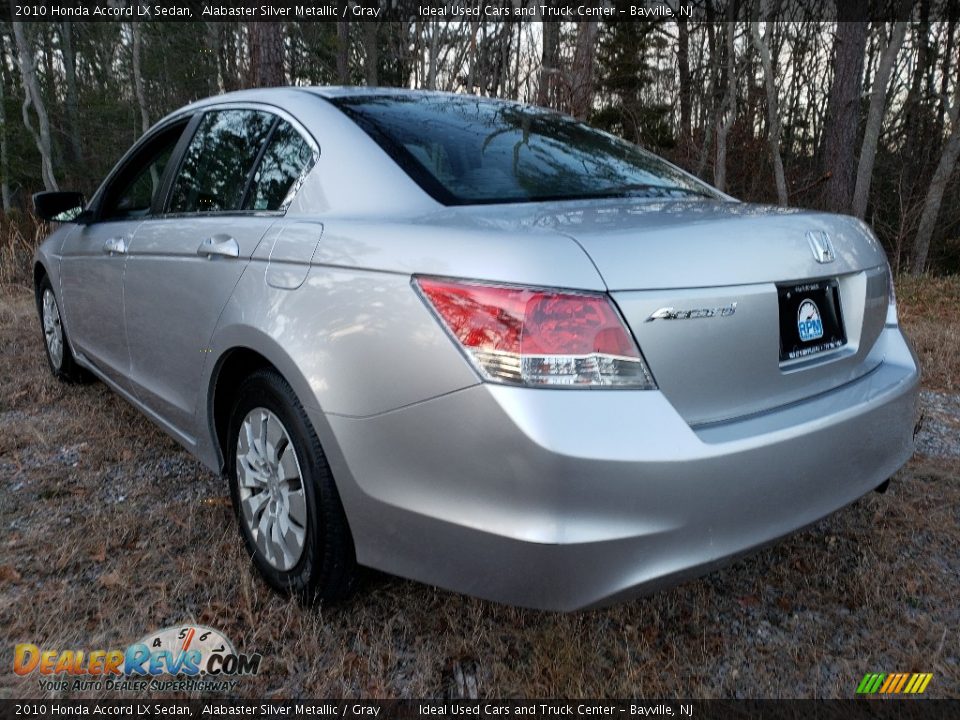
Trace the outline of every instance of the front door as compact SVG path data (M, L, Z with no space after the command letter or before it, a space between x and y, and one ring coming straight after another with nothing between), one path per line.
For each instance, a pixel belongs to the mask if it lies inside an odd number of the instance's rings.
M62 302L66 325L74 350L110 380L124 389L129 389L129 357L125 330L123 281L129 248L138 227L152 213L154 201L160 193L166 167L185 126L185 122L172 124L160 129L141 141L112 175L92 204L93 221L79 226L66 240L63 247L60 273Z

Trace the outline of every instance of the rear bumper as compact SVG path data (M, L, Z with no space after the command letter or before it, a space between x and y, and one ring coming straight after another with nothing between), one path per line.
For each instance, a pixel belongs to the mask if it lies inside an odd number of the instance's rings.
M603 604L668 585L821 519L878 486L911 456L918 381L916 360L897 328L886 328L878 342L885 344L885 360L868 375L828 393L760 415L708 427L690 428L660 392L521 389L483 384L367 419L326 415L338 447L331 460L354 537L360 562L392 573L501 602L544 609L571 610Z

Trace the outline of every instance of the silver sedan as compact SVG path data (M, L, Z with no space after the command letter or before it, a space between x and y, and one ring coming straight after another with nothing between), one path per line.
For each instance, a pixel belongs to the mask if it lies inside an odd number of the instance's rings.
M75 192L37 194L37 214L60 223L35 256L37 303L51 371L65 381L98 377L229 482L241 533L256 566L271 586L310 600L334 601L351 593L359 564L506 603L567 611L611 602L675 582L816 521L884 484L910 457L918 379L916 359L898 327L891 275L882 249L866 224L849 217L741 203L629 143L547 110L478 97L379 89L289 88L234 93L197 102L164 118L127 152L88 203Z

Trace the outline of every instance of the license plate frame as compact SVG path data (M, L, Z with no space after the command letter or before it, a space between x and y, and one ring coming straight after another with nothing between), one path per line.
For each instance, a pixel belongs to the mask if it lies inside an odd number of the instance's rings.
M781 364L818 356L844 347L847 342L840 297L839 282L837 278L816 279L777 285L779 313L779 357Z

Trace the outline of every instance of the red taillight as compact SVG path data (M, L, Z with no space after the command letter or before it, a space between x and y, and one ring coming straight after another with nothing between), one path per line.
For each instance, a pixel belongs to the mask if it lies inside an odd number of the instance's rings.
M500 286L419 277L416 282L425 297L486 379L519 384L587 387L599 385L654 388L653 381L635 344L607 295Z

